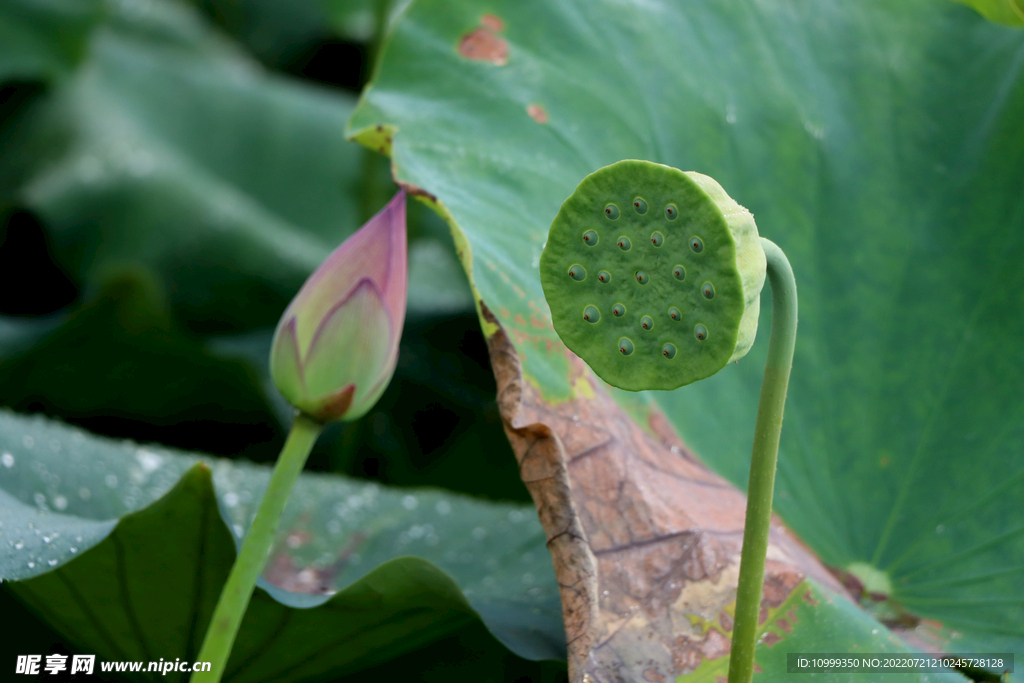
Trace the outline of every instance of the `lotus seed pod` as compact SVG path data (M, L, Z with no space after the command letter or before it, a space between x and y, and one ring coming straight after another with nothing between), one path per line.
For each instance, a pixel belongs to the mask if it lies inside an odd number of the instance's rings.
M710 376L730 362L745 355L753 343L758 319L760 296L766 273L766 259L752 215L729 197L713 178L646 161L624 160L601 169L586 177L562 206L552 224L540 262L541 281L552 316L553 325L563 342L609 384L628 390L673 389ZM607 275L578 279L578 271ZM585 316L587 310L608 312L612 315Z

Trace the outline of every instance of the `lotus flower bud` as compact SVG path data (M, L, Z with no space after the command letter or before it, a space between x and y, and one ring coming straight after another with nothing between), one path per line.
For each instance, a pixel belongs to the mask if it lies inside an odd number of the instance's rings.
M603 168L586 177L564 203L553 222L540 261L540 276L555 330L567 347L585 361L605 382L630 391L654 389L671 390L709 376L749 351L757 330L760 295L766 275L766 257L751 213L733 201L713 178L646 161L624 160Z
M270 369L275 384L284 397L298 409L319 421L354 420L366 414L384 392L395 370L407 299L406 198L401 190L387 206L337 248L307 280L285 311L278 325L271 350Z

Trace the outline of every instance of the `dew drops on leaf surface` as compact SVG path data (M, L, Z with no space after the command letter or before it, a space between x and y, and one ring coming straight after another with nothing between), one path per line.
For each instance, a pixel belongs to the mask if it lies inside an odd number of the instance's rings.
M583 314L583 319L588 322L593 323L597 323L600 319L600 312L595 306L589 305L585 307Z
M595 246L598 242L598 234L594 230L590 230L584 233L583 238L584 243L590 246Z
M586 277L586 271L582 266L578 264L574 264L569 268L568 273L570 278L577 281L583 281Z
M629 251L631 247L631 242L627 237L623 236L617 240L617 246L623 251Z
M633 206L636 213L642 215L647 213L648 207L647 202L643 199L638 197L633 200Z
M634 346L631 340L627 337L623 337L619 339L618 345L620 353L625 356L628 356L632 354L634 350Z
M705 282L702 286L701 290L703 295L707 299L713 299L715 295L715 291L713 285L709 282Z
M620 213L618 207L613 204L609 204L605 206L604 212L607 218L611 220L615 220L619 217Z
M692 250L696 253L700 253L703 251L704 247L703 241L698 237L692 237L689 242Z
M664 240L662 233L655 231L651 236L651 243L656 247L662 247Z

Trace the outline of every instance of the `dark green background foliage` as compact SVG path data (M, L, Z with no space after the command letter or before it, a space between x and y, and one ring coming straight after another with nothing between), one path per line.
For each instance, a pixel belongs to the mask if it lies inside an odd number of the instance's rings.
M433 192L451 212L451 227L418 202L410 202L410 306L394 381L374 410L356 423L329 427L313 454L274 548L282 567L340 591L329 599L259 588L229 671L236 681L257 680L273 666L275 680L369 679L555 681L566 677L557 592L542 535L500 424L485 344L448 227L464 235L472 252L472 283L509 329L542 295L536 262L552 217L584 175L622 158L648 159L713 176L791 257L800 287L801 325L780 458L776 509L826 563L878 588L876 569L888 577L888 599L863 603L882 630L934 618L953 649L1024 651L1024 460L1024 269L1024 32L988 23L970 8L939 0L801 3L789 0L622 3L601 0L372 2L368 0L0 0L0 404L20 414L0 412L0 575L21 580L0 589L0 611L22 625L4 647L0 667L13 666L13 654L97 652L110 659L191 654L267 470L281 445L291 415L270 384L266 365L273 325L308 273L397 191L390 174ZM765 345L763 336L745 360L684 390L639 395L639 402L658 405L707 464L743 486ZM569 399L565 359L553 333L530 326L516 340L526 376L553 403ZM510 54L505 67L459 57L458 44L486 12L501 17ZM345 139L346 121L352 135L381 123L396 127L392 161ZM770 307L763 297L760 330L770 327ZM970 3L1011 25L989 2ZM379 53L376 78L356 106ZM167 604L167 592L191 597Z

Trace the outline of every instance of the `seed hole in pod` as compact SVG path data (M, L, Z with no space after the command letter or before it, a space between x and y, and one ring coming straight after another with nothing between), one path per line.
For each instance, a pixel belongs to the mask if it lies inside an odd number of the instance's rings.
M662 233L656 231L651 234L651 240L652 244L656 247L662 247L664 239Z
M701 239L697 237L691 237L689 243L692 250L696 253L700 253L703 251L704 247L703 243Z
M605 206L604 212L607 218L611 220L615 220L619 217L620 213L618 207L613 204L609 204Z
M648 209L648 205L644 199L638 197L634 199L633 204L635 210L638 214L642 215L646 213Z
M675 357L676 353L676 347L670 343L666 343L662 348L662 355L667 359L671 359Z
M598 278L599 282L603 283L607 283L611 281L611 276L609 272L603 270L598 272Z
M569 269L568 273L571 278L577 281L583 281L586 277L586 271L583 266L577 264L573 264Z
M627 337L623 337L619 339L618 344L619 350L622 355L627 356L631 355L634 350L634 346L631 340Z
M641 319L641 325L642 329L647 330L652 330L654 323L652 318L648 316L643 316Z
M671 307L668 312L670 317L673 321L677 321L681 320L681 313L679 309L675 307Z
M627 237L623 236L617 239L617 246L623 251L629 251L631 247L631 242Z
M673 204L668 204L665 209L665 215L668 220L675 220L678 216L678 211L677 207Z
M697 340L702 341L706 340L708 335L708 331L706 327L701 324L697 324L694 329L695 336Z
M595 246L598 242L598 236L596 232L592 230L590 230L584 233L583 238L583 242L589 246Z
M612 309L612 312L615 317L621 317L625 314L626 310L623 304L615 304Z
M706 282L702 285L701 289L703 296L707 299L713 299L715 295L715 291L713 286L711 282Z
M649 281L649 276L645 271L639 270L635 272L635 278L638 283L645 286Z
M589 305L585 307L583 314L583 319L590 323L595 323L599 321L601 316L599 310L595 306Z
M686 278L686 273L685 268L681 265L676 265L673 269L673 275L677 280L682 281Z

